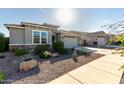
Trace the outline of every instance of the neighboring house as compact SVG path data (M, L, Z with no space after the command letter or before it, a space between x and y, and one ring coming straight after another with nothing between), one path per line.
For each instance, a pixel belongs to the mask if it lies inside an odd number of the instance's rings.
M93 45L95 44L95 45L97 45L97 46L105 46L107 44L107 34L104 31L94 32L93 33L90 33L91 36L92 36L91 40L93 40ZM96 44L95 43L96 43Z
M64 46L67 48L71 48L79 46L93 46L95 45L102 46L106 45L107 41L106 36L107 38L107 34L106 34L102 31L91 33L85 32L69 31L63 30L59 30L57 29L61 26L44 23L45 24L39 24L24 22L20 22L22 23L18 25L16 24L6 24L4 25L8 28L9 32L10 39L9 44L9 48L10 50L14 49L18 47L24 48L31 49L35 48L36 46L41 44L42 45L47 45L52 46L52 43L56 41L56 40L60 40L64 42Z

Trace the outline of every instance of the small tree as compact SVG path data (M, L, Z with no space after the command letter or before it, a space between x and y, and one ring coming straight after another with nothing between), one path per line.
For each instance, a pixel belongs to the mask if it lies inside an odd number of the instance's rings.
M0 52L4 52L5 50L5 38L3 33L0 33Z
M119 45L124 46L124 34L118 34L120 35L116 35L116 41L117 43L118 41Z

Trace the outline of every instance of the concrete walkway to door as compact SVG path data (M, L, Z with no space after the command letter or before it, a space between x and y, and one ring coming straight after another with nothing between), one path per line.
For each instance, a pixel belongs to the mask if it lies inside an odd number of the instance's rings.
M48 83L51 84L104 84L102 83L109 84L116 84L120 83L120 82L122 75L123 71L121 70L117 70L121 67L119 66L124 63L124 57L120 57L120 55L116 54L112 54L112 51L114 50L104 49L94 48L90 48L88 49L93 49L97 53L105 54L106 55L93 61L76 69L73 69L75 70L69 72L62 76Z

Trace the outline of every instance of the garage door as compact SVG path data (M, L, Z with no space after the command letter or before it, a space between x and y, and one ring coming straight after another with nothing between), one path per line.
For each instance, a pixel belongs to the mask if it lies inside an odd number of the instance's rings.
M106 42L104 37L98 37L97 39L97 43L99 46L103 46L107 43Z
M70 38L66 37L64 38L63 39L65 49L66 48L71 48L79 46L78 45L78 38Z

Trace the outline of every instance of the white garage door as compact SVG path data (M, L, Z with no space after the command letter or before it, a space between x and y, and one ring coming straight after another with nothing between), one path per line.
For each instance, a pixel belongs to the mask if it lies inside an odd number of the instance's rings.
M67 48L71 48L79 46L78 45L78 38L69 38L65 37L64 39L63 37L64 47Z
M104 37L98 37L97 40L97 44L100 46L104 46L106 44L105 39Z

